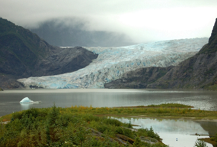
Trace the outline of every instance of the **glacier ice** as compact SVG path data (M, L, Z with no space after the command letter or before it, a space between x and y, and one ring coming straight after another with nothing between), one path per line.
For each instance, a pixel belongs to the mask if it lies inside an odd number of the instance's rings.
M94 60L91 64L84 68L74 72L51 76L35 77L31 77L17 80L22 83L27 87L34 86L46 88L104 88L104 83L110 82L119 78L126 72L140 68L157 66L155 67L165 67L173 65L177 65L182 61L196 54L202 47L202 46L208 42L208 38L197 38L193 39L185 39L164 41L154 42L122 47L84 47L87 49L97 54L98 54L98 58Z

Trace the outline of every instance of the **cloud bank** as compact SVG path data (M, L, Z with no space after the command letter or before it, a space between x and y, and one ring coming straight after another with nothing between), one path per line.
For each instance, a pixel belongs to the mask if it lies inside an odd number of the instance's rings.
M175 39L187 38L204 37L209 37L214 23L217 16L217 1L215 0L173 0L133 0L111 0L107 1L97 0L53 0L39 0L35 1L25 0L0 0L0 16L9 20L19 25L30 28L36 28L45 21L55 19L61 19L60 23L64 23L66 25L73 25L81 22L86 24L82 26L83 30L108 31L120 33L124 33L130 37L136 42L142 42Z

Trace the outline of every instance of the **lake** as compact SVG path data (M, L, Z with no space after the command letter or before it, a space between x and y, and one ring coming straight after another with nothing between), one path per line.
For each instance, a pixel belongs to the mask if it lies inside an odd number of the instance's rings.
M28 109L32 107L39 108L52 107L54 104L58 107L69 107L77 105L78 106L106 107L127 106L148 105L152 104L171 103L178 103L190 105L194 106L196 109L209 110L217 110L217 92L203 91L189 91L153 90L127 89L43 89L39 90L35 89L33 90L7 90L0 92L0 116L12 113L18 111ZM38 104L28 105L20 105L19 101L25 97L29 97L32 101L42 101Z
M197 138L208 138L210 134L211 135L215 135L216 133L217 123L213 121L214 122L204 121L198 121L179 119L160 119L152 118L154 119L146 118L115 118L122 122L129 123L129 121L133 124L140 125L138 126L134 126L134 128L148 128L152 127L155 133L156 132L161 137L163 142L171 147L193 147ZM212 145L207 143L207 147L212 147ZM194 134L200 134L200 136Z
M164 90L154 90L132 89L36 89L32 90L7 90L0 92L0 116L12 113L17 111L24 110L34 107L39 108L52 107L54 104L58 107L84 106L101 107L133 106L144 105L158 104L165 103L178 103L190 105L194 106L195 109L210 110L217 110L217 92L207 91L186 91ZM178 147L178 144L180 144L187 147L192 145L196 140L198 136L192 135L196 133L207 135L215 134L217 129L217 122L197 122L190 120L171 120L165 119L161 120L144 118L136 119L131 119L131 123L140 125L142 127L146 128L152 126L154 130L159 134L165 144ZM26 105L22 105L18 102L25 97L29 97L32 101L42 101L38 104ZM130 120L122 118L122 122ZM178 141L174 140L178 137Z

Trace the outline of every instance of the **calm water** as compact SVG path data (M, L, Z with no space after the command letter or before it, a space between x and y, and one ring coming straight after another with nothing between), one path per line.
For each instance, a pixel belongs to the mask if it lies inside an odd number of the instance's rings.
M119 120L126 123L128 123L130 120L132 124L136 124L140 126L134 127L135 128L148 128L152 127L155 132L159 134L159 135L163 140L163 142L171 147L193 147L197 138L208 138L210 134L211 135L215 135L217 132L217 124L216 122L198 121L187 120L177 119L163 119L159 120L159 119L139 118L118 118L118 120ZM207 143L207 147L212 147L212 145ZM194 134L196 133L201 135L202 136L198 136Z
M151 90L141 90L127 89L123 90L99 89L66 89L62 90L58 89L56 90L6 90L0 93L0 116L4 115L18 111L28 109L32 107L40 108L53 106L54 104L59 107L82 106L104 107L127 106L148 105L152 104L171 103L179 103L191 105L197 109L210 110L217 110L217 92L199 91L173 91ZM163 140L164 143L171 146L178 147L178 145L189 147L193 146L198 136L192 135L196 133L208 135L208 134L212 135L217 133L217 122L196 122L189 120L168 120L144 119L131 119L131 123L140 125L140 127L149 128L152 126L155 132L157 132ZM24 97L28 97L34 101L42 101L38 104L26 105L22 105L18 102ZM121 121L129 122L129 120L122 118ZM178 138L178 141L175 139Z
M88 106L92 105L94 107L106 107L125 106L148 105L152 104L171 103L179 103L191 105L198 109L209 110L217 110L217 92L193 91L173 91L151 90L139 90L127 89L123 90L99 89L77 89L79 90L73 89L58 89L56 90L6 90L0 93L0 116L8 114L14 112L26 109L33 107L39 108L46 107L50 107L54 105L54 104L59 107L68 107L77 105L78 106ZM19 101L24 97L28 97L34 101L41 101L41 104L25 105L20 105Z
M88 106L92 105L94 107L105 107L126 106L145 105L165 103L179 103L191 105L198 109L211 110L217 110L217 92L197 91L173 91L151 90L135 90L131 89L121 90L99 89L77 89L79 90L71 89L66 89L62 90L58 89L56 90L7 90L0 93L0 116L14 112L26 109L33 107L39 108L46 107L50 107L54 105L54 104L59 107L68 107L77 105L78 106ZM41 101L41 104L25 105L20 105L19 101L24 97L28 97L34 101Z

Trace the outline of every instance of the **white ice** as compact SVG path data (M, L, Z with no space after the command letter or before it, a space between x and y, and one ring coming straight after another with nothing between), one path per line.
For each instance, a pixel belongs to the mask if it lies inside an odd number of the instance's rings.
M20 102L22 104L27 104L34 103L34 101L33 101L27 97L23 98Z
M42 101L33 101L27 97L23 98L20 102L21 106L23 104L37 104L41 102Z
M35 86L46 88L104 88L104 83L110 82L119 78L125 73L139 68L150 67L165 67L173 65L177 65L184 60L194 55L208 42L208 38L197 38L193 39L188 39L174 40L154 42L122 47L92 47L86 48L94 53L98 54L98 58L94 60L91 64L84 68L74 72L51 76L35 77L31 77L23 79L19 79L18 81L24 84L26 87Z

